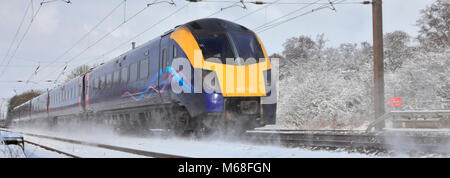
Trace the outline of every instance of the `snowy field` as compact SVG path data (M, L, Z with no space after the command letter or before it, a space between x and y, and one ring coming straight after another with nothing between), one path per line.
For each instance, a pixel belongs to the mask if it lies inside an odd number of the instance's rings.
M276 144L264 145L253 144L235 140L210 138L201 139L169 137L165 138L152 136L143 137L118 135L108 130L89 132L82 130L75 132L68 132L31 129L21 129L21 131L38 134L99 143L149 151L190 157L213 158L211 157L228 158L245 158L249 157L266 158L319 158L326 157L349 158L360 158L381 157L373 154L351 153L342 150L338 151L312 150L304 148L288 148ZM35 143L40 144L68 153L81 157L105 158L118 157L126 157L137 158L143 156L87 146L69 143L47 139L34 137L25 135L24 138ZM65 157L67 156L55 153L49 153L48 151L26 144L25 147L25 153L26 157L58 157L56 158Z
M349 151L344 149L332 150L317 150L309 148L288 147L282 146L278 143L262 144L255 144L232 138L221 135L216 135L201 139L188 137L162 136L138 135L122 135L118 134L111 129L104 126L94 125L86 125L82 126L69 126L53 128L52 130L41 128L15 128L10 130L15 131L70 139L116 146L148 151L189 157L210 158L216 157L221 158L248 158L250 157L263 158L363 158L398 157L449 157L436 154L410 154L393 152L387 153L360 153L353 150ZM79 157L92 158L140 158L144 156L127 153L89 146L70 143L32 136L23 135L25 140L50 147ZM21 148L12 146L7 147L2 144L1 150L7 150L0 157L17 157L40 158L67 158L68 156L43 149L29 144L25 144L25 151L21 153ZM434 134L441 135L444 133L448 136L449 130L434 130ZM412 133L423 132L430 133L432 130L422 129L417 129ZM395 129L389 131L404 132L408 132L413 130ZM12 148L18 150L12 155L7 151Z
M49 151L33 145L25 143L24 149L18 145L6 145L2 142L0 142L0 158L66 158L67 156L56 153L52 151ZM17 137L21 135L15 133L5 132L1 131L3 132L0 132L0 141L2 141L4 137L12 137L10 136Z

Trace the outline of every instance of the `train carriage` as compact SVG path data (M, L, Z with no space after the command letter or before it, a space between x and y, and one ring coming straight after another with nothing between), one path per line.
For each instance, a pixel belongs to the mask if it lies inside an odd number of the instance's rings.
M30 121L31 107L31 101L28 101L24 103L14 108L13 107L13 111L10 115L11 119L18 123L23 124L28 121Z
M48 92L49 97L48 108L47 113L48 111L48 122L53 124L61 120L69 120L72 118L83 118L83 112L84 110L80 103L83 92L82 83L80 83L80 80L83 80L83 77L78 77L71 80L64 85L58 87Z
M44 93L35 98L34 97L31 101L31 110L30 119L36 122L42 120L46 120L48 117L48 101L49 95L48 97L48 92L44 92Z
M275 124L276 102L267 102L269 97L274 97L275 93L270 90L272 86L271 64L263 45L255 33L243 26L224 20L211 18L197 20L181 25L146 43L128 52L49 92L48 97L48 118L54 122L68 118L81 118L125 128L166 128L183 131L194 130L230 128L238 130L245 130L270 124ZM209 82L200 83L200 89L196 88L198 78ZM248 74L250 71L256 73L256 77ZM178 60L184 60L184 64L177 64ZM181 88L182 92L175 92L176 88ZM244 70L244 75L238 72Z

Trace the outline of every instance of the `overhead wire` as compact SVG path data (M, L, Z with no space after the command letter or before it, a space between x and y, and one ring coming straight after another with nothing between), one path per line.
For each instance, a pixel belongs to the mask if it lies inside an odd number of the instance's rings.
M206 17L209 17L207 18L212 17L218 14L226 9L227 9L235 7L240 7L244 9L247 9L246 5L245 5L243 0L242 0L235 2L231 5L224 7L213 13ZM240 4L242 5L239 5Z
M5 60L8 56L11 49L14 43L15 42L18 35L22 26L29 9L32 3L32 2L31 0L29 4L28 4L24 14L20 23L15 33L12 41L11 42L5 55L2 59L2 62L1 60L0 65L4 65L3 64Z
M305 12L301 14L287 19L276 22L272 24L267 24L260 28L258 28L255 30L257 33L261 33L275 27L285 23L293 20L300 17L320 10L323 9L329 8L335 11L337 9L335 9L333 4L335 4L334 2L338 2L336 3L342 2L347 0L337 0L333 2L331 1L328 2L330 2L329 4L325 4L317 8L315 8L310 11ZM283 17L285 17L284 15Z
M82 54L89 49L94 46L99 42L115 31L127 22L128 22L135 17L141 13L149 7L154 4L160 3L159 2L155 0L153 3L147 4L147 6L142 9L129 18L123 23L119 24L118 26L91 45L79 53L75 56L68 60L66 65L62 72L58 75L58 79L64 72L66 68L67 70L67 65ZM145 30L131 39L131 40L135 38L136 36L136 38L144 33L154 27L168 18L172 16L184 8L189 4L187 3L182 7L177 10L173 13L157 22L157 23L153 25L149 28ZM47 77L51 75L55 72L50 73L47 76ZM173 4L169 2L167 3L174 5L174 2ZM55 80L55 84L57 81L59 80ZM100 55L103 56L105 55ZM100 58L96 59L97 60Z
M151 6L148 5L146 6L133 15L118 25L113 29L107 33L90 45L74 56L68 60L66 62L66 67L62 66L60 67L64 67L63 71L59 74L64 73L65 69L67 69L67 65L71 62L76 59L90 49L96 45L114 32L130 21ZM50 74L46 76L49 76L53 74L53 73L57 71L57 70L52 71L54 72L48 73Z
M234 21L238 21L251 15L262 10L271 6L277 2L281 1L280 0L276 0L274 1L270 4L268 4L260 8L249 13L238 18L234 19Z
M63 53L50 62L53 63L57 61L62 59L62 57L69 53L72 49L73 49L86 38L96 29L107 19L123 4L125 3L125 0L123 0L118 4L104 17L92 28L85 34L79 39L70 47ZM26 80L28 81L32 79L32 77L36 75L35 73L32 73L28 79ZM42 70L48 69L47 68L51 65L47 65L42 68Z
M296 13L311 6L320 1L322 0L317 0L313 2L294 10L282 16L272 20L268 22L256 27L257 28L251 29L255 31L256 31L260 29L265 27L266 26L279 20Z
M141 32L129 39L118 45L112 49L104 53L98 58L88 62L95 62L101 59L107 55L107 54L111 53L121 47L127 44L133 40L137 38L155 27L156 26L160 24L169 18L176 14L180 11L185 8L190 4L188 3L186 4L170 14L161 19L157 22L153 24ZM84 64L86 64L85 62Z
M3 76L10 63L12 59L16 55L17 51L20 47L22 43L23 40L28 33L30 28L39 12L42 6L41 4L35 14L33 13L32 12L32 17L30 22L27 27L24 33L18 43L12 54L9 58L10 59L5 59L7 60L7 64L6 65L0 73L0 79ZM30 4L34 3L32 1L32 0L30 0ZM27 14L26 12L25 15ZM3 61L2 64L4 63Z

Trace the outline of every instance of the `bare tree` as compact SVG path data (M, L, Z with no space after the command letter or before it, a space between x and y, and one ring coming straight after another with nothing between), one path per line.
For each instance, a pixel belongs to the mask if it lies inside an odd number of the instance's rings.
M66 77L66 82L67 82L77 77L85 74L91 70L91 68L94 68L95 66L92 67L87 65L82 65L78 67L71 71Z
M38 96L42 94L44 92L37 90L29 90L31 91L27 91L21 94L16 95L9 99L8 106L8 113L10 110L11 112L13 108L18 106Z

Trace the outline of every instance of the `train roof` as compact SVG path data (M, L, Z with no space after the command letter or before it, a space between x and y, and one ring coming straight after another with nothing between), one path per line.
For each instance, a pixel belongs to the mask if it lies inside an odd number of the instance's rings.
M200 19L189 22L183 25L189 27L190 30L194 33L210 32L225 31L247 32L254 32L239 24L225 20L216 18L206 18L204 19Z
M142 44L137 46L135 49L129 50L114 58L97 67L91 71L97 70L114 62L115 61L131 54L132 52L137 51L151 43L157 40L161 39L161 37L165 36L170 34L178 28L184 27L188 27L193 33L212 32L219 31L227 31L248 32L252 33L254 32L245 27L239 24L225 20L216 18L205 18L203 19L199 19L188 22L184 24L175 26L173 29L167 31L161 35L158 36L153 39L146 42Z
M13 110L17 109L26 105L30 103L29 102L32 100L29 100L13 108Z
M194 33L210 32L221 31L230 31L245 32L249 32L253 33L252 31L243 26L236 23L221 19L215 18L206 18L202 19L199 19L185 23L185 24L175 26L174 28L160 35L155 38L136 47L135 49L129 50L122 54L118 56L113 58L101 65L88 72L89 73L93 71L101 69L105 66L109 65L115 61L119 59L129 55L133 52L141 49L151 43L157 40L161 39L161 37L171 34L175 29L183 27L187 27ZM74 80L78 80L78 77L69 81L48 91L51 92L60 89L64 87L68 84L73 82Z
M31 99L31 101L34 101L38 99L43 98L47 99L47 98L46 94L47 96L47 92L45 92L40 95Z

